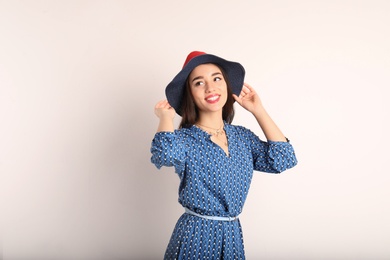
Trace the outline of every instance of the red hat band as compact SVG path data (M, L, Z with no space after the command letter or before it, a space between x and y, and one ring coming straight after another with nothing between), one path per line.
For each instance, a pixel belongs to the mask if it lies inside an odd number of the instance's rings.
M183 66L183 68L187 65L189 61L195 57L206 54L205 52L198 51L194 51L190 53L187 57Z

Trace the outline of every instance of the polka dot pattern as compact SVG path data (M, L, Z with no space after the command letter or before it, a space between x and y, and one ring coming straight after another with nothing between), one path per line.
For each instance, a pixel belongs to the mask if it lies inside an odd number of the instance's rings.
M183 214L179 219L172 234L169 244L164 256L164 259L233 259L245 259L241 226L238 220L230 222L224 221L207 220L199 217L187 214Z
M229 155L225 153L221 147L210 140L211 135L196 126L181 129L170 132L160 132L156 134L152 142L151 152L152 156L151 160L159 169L163 166L173 166L180 179L179 194L179 204L199 214L213 216L235 217L241 213L246 199L252 178L253 170L274 173L279 173L296 165L297 162L293 148L289 142L263 142L253 133L244 127L225 124L224 128L228 139ZM239 220L230 222L210 220L187 214L183 214L178 221L166 250L165 259L245 259L241 227Z

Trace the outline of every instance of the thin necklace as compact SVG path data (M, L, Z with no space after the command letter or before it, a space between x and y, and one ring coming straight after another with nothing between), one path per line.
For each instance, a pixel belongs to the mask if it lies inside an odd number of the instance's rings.
M208 128L214 130L214 132L209 131L205 130L207 132L212 135L213 135L227 147L228 145L227 140L227 136L225 140L220 139L219 135L223 135L225 132L223 128L223 125L218 129L211 128L200 124L198 123L195 125L199 127L202 129L202 127Z
M224 134L224 131L223 127L224 125L221 126L221 127L217 129L202 125L203 124L196 123L196 125L200 126L210 129L214 130L212 131L214 132L208 131L211 135L212 134L218 136Z

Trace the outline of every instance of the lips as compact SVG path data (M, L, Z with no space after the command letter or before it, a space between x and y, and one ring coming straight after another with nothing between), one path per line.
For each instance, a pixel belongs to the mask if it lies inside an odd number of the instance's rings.
M205 98L206 102L213 104L214 103L218 102L220 98L220 95L216 94L212 94L214 95L210 95Z

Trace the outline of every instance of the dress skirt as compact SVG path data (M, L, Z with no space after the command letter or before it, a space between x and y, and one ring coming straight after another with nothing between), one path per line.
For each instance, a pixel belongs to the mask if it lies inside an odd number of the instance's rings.
M222 259L226 260L235 259L245 259L243 239L241 225L238 219L234 221L222 221L206 219L185 213L179 219L175 227L166 250L164 258L166 260L173 260L171 259L184 260L206 259L215 260Z

